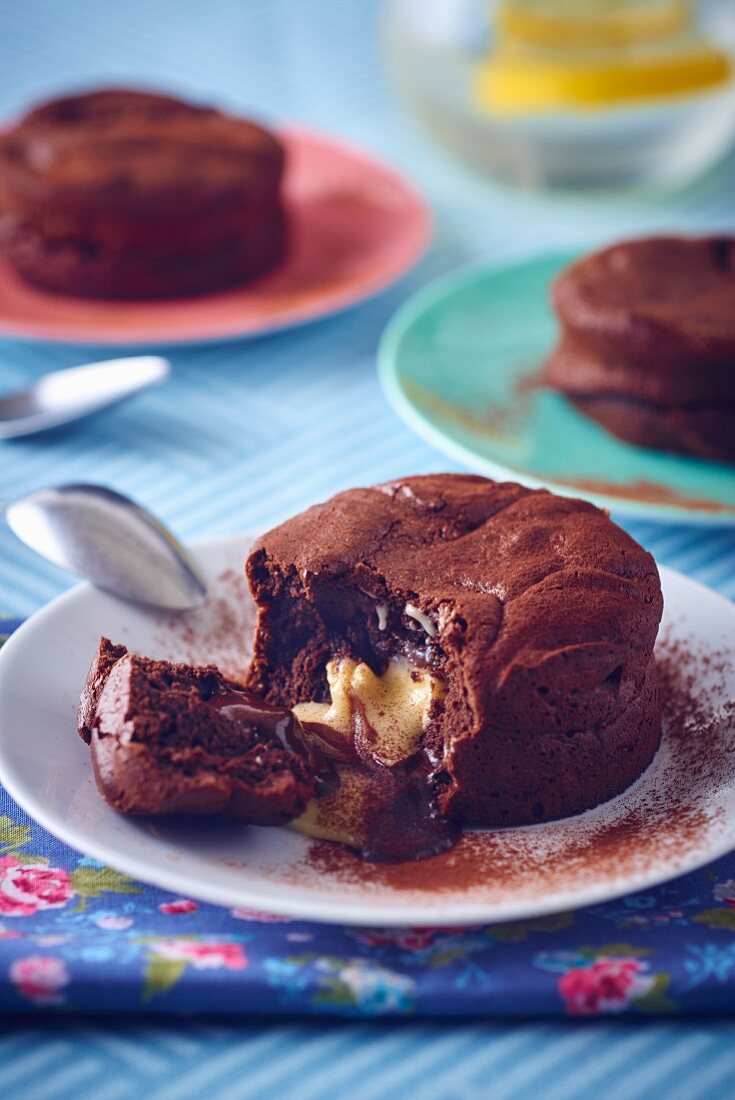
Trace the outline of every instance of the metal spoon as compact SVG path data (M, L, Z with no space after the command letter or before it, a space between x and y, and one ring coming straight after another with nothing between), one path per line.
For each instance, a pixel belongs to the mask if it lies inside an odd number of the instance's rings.
M165 359L155 356L141 356L104 361L52 372L39 378L29 389L0 397L0 440L41 432L89 415L131 397L149 387L162 383L170 374L170 363Z
M159 608L182 610L200 606L206 596L206 587L198 568L189 554L166 528L146 510L125 496L105 487L88 484L70 484L36 491L7 506L5 512L9 526L20 539L46 559L123 599Z

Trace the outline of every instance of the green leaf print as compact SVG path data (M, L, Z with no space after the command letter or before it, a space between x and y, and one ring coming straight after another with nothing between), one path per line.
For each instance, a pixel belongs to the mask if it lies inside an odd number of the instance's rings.
M512 943L523 942L531 935L537 932L553 932L565 929L573 925L574 921L574 913L561 913L525 921L517 921L492 925L489 931L492 939L505 943Z
M425 961L425 965L433 969L440 969L450 965L459 959L463 959L467 954L467 949L460 945L453 948L449 948L430 954Z
M735 909L728 906L709 910L705 910L693 917L693 921L702 924L712 929L721 929L735 932Z
M86 899L101 897L105 892L121 894L140 893L141 889L132 879L107 867L101 868L83 866L77 868L71 875L72 886L79 900L76 910L80 911L84 909Z
M628 943L622 942L595 946L584 946L579 948L579 954L592 959L604 957L630 957L632 958L649 956L655 954L653 949L645 948Z
M159 955L152 954L148 956L145 971L145 983L143 993L143 1001L147 1002L156 996L165 993L175 985L181 978L188 964L186 960L175 960L165 958Z
M655 976L653 986L647 993L633 1001L636 1008L643 1012L656 1014L663 1013L672 1013L678 1011L678 1007L674 1001L664 995L671 982L670 975L660 973Z
M314 1004L328 1004L336 1006L352 1006L357 1003L355 995L345 984L336 979L328 979L323 981L322 987L319 991L315 993L312 999Z
M4 815L0 817L0 856L16 851L29 843L31 838L31 835L29 826L15 824L10 817Z

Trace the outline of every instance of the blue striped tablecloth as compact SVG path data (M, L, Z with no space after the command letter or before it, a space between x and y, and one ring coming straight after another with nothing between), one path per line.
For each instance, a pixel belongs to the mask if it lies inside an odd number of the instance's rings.
M305 1100L397 1100L637 1100L731 1100L735 1094L735 1023L717 1020L703 1024L618 1023L593 1025L472 1023L457 1025L443 1021L416 1023L317 1024L310 1022L211 1024L201 1022L128 1022L56 1021L43 1030L23 1020L9 1026L0 1042L0 1088L9 1100L80 1100L83 1096L101 1100Z
M400 285L356 310L297 331L253 341L171 350L175 373L171 384L118 411L69 431L1 447L0 499L54 481L96 479L130 493L158 512L186 539L262 527L343 487L452 465L410 434L386 407L376 382L374 362L377 337L396 306L426 281L463 263L597 243L614 236L656 229L732 228L735 220L735 159L677 196L607 198L529 197L485 187L431 149L396 110L380 69L374 0L129 0L117 6L92 0L28 0L0 6L0 112L7 114L62 86L129 80L220 101L233 107L339 134L389 159L421 185L437 211L437 237L427 257ZM614 1098L735 1096L735 1025L728 1023L505 1024L389 1023L149 1024L58 1021L44 1025L22 1021L0 1025L0 1095L54 1100L86 1093L105 1100L137 1094L159 1097L329 1097L349 1094L354 1099L416 1094L429 1100L475 1097ZM638 522L625 526L665 562L735 597L735 533ZM66 586L68 580L36 559L0 527L0 611L24 617ZM4 341L0 344L0 389L15 388L42 371L94 357L97 350Z

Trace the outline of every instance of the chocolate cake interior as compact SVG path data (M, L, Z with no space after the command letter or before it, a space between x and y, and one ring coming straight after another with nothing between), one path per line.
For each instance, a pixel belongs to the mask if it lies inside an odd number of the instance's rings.
M248 564L248 576L259 606L267 600L268 634L274 652L265 654L269 672L268 695L281 695L284 690L297 693L297 701L329 701L329 688L326 665L330 659L346 656L365 663L378 675L384 673L391 658L401 657L414 667L426 669L440 677L445 655L438 641L436 624L403 597L388 590L384 578L369 569L353 570L341 577L332 574L310 578L308 595L297 569L274 573L263 555L253 555Z
M87 679L79 710L79 733L90 742L96 778L101 793L116 810L131 814L222 813L256 825L293 824L301 832L346 843L368 859L417 859L440 851L456 842L460 829L437 813L429 780L430 762L423 750L423 730L440 701L441 683L425 664L412 668L404 656L382 659L383 674L375 674L366 663L344 658L328 662L327 703L311 701L291 709L267 702L224 677L212 666L196 667L146 659L102 639Z
M255 824L281 824L302 812L311 796L329 782L330 763L316 757L290 710L266 703L223 676L212 666L196 667L139 657L104 639L91 668L80 711L80 733L90 735L93 764L100 791L114 807L128 813L221 813Z
M348 578L313 578L308 599L297 572L275 577L271 570L259 568L257 556L248 565L253 591L267 589L268 635L276 643L267 686L258 685L269 699L292 700L293 709L308 736L337 762L341 778L340 790L314 805L297 827L315 836L343 841L371 859L422 858L452 845L460 833L457 824L441 812L435 795L442 782L441 764L444 740L441 722L450 687L444 673L449 657L440 642L435 621L410 601L387 589L384 579L373 573L359 577L359 587ZM463 713L461 698L450 699L456 717Z

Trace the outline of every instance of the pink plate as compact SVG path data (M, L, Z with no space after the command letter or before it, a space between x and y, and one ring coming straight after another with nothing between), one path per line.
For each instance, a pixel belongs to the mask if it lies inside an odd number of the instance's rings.
M0 261L0 334L16 337L102 344L150 344L210 341L260 334L310 321L353 305L387 287L416 262L429 243L432 217L422 196L394 170L357 150L317 134L290 128L279 133L287 149L285 195L291 226L291 243L286 261L272 274L238 288L205 296L148 302L101 302L50 294L25 285L4 262Z

